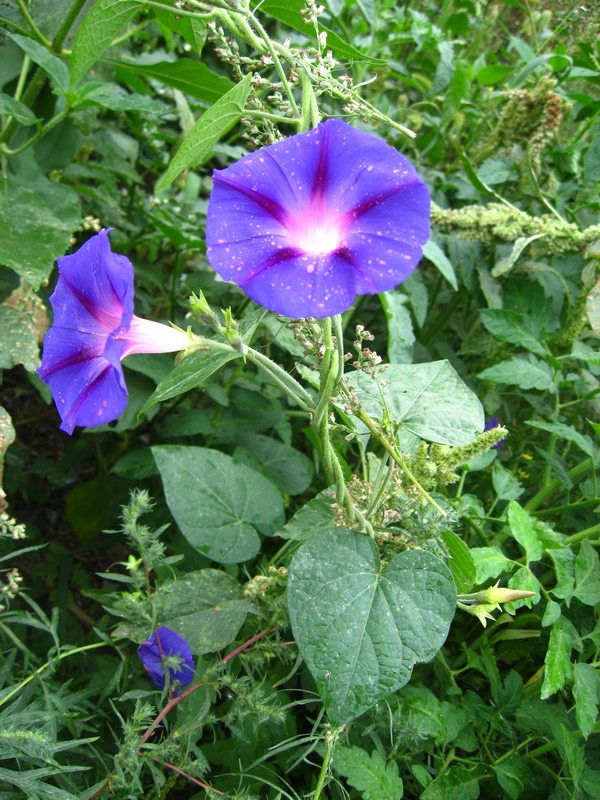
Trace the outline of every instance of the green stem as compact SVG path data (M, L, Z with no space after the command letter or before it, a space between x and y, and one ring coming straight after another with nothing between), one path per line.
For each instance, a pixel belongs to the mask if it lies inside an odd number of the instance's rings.
M24 58L16 89L14 93L14 100L20 101L25 85L25 83L30 64L31 63L29 58L26 54Z
M198 7L199 11L187 11L182 8L176 8L167 6L163 3L152 0L144 0L144 5L148 7L153 7L168 12L170 12L178 17L185 17L205 21L218 16L218 11L215 9L207 9L204 11L204 7L197 3L190 2L189 4Z
M591 506L592 505L598 505L598 498L595 497L591 499L576 502L539 510L537 513L538 516L547 515L552 515L552 516L573 510Z
M485 533L482 527L476 523L473 519L469 517L465 517L464 519L472 530L478 535L485 546L490 546L489 538Z
M285 72L280 61L277 53L270 38L257 18L251 13L250 18L254 26L263 40L271 56L293 111L296 116L301 116Z
M563 485L560 480L556 479L541 489L528 501L524 507L526 511L530 512L534 511L544 502L556 492ZM587 472L595 467L592 459L588 458L569 471L568 476L574 483Z
M464 488L464 485L468 471L467 469L462 469L455 497L456 499L460 499Z
M527 755L531 758L535 758L538 756L546 753L556 749L557 745L555 741L551 741L539 747L529 751Z
M435 507L442 516L447 517L446 512L434 499L420 483L414 475L395 446L391 443L382 431L366 413L362 407L359 405L353 409L353 414L365 424L371 433L383 447L426 500Z
M155 18L149 17L126 31L120 36L112 40L111 47L113 47L135 36L146 27L154 21Z
M244 109L244 116L263 118L274 122L278 124L287 124L297 126L301 125L301 119L297 118L285 117L283 116L261 111L249 109Z
M311 79L306 69L301 68L302 86L302 108L300 128L300 132L305 132L318 126L320 119L320 115Z
M246 358L264 371L304 410L308 413L313 413L315 410L315 402L309 393L291 376L278 365L266 356L250 347L245 347L244 354Z
M68 34L78 15L83 8L87 0L75 0L64 19L63 22L55 36L52 45L53 52L60 53L64 42Z
M14 94L14 100L20 101L22 95L30 64L31 63L29 57L25 54L23 61L17 85ZM9 114L4 126L3 131L5 130L11 122L15 124L14 118Z
M20 11L30 28L36 40L47 48L50 48L51 43L41 32L32 18L26 5L25 4L24 0L17 0Z
M324 418L326 419L329 409L331 396L334 388L338 370L337 359L337 354L334 350L332 336L331 318L326 318L323 325L324 331L324 344L325 350L321 370L319 397L318 405L314 413L313 424L318 433Z
M60 654L55 658L45 663L25 679L0 700L0 706L4 704L8 701L16 694L21 691L24 687L56 662L85 651L105 646L107 646L106 642L102 641L70 650Z
M566 538L563 542L563 546L569 546L577 543L591 537L600 532L600 524L598 524L589 528L572 535Z
M335 337L338 357L338 372L336 377L335 386L337 387L341 381L343 376L345 359L344 346L343 321L342 316L339 314L332 317L333 332Z
M41 67L37 67L34 72L31 80L23 95L21 102L30 109L46 79L46 73ZM17 121L12 117L6 126L0 138L0 142L9 142L18 125Z
M385 455L381 460L378 469L376 477L373 483L373 490L366 513L367 519L370 519L378 510L383 500L386 490L393 475L393 465L390 461L390 457L387 451Z
M6 145L0 143L0 149L5 155L12 156L18 155L25 151L39 140L58 124L64 120L69 114L71 110L69 106L66 110L52 119L41 128L38 132L19 147L13 150L9 149Z
M319 800L326 780L335 744L335 737L333 737L327 741L327 748L315 790L312 800Z
M25 28L11 20L1 15L0 16L0 25L8 27L17 33L24 36L28 36L30 32Z
M549 462L546 462L544 469L541 484L543 488L550 482L551 478L551 466ZM547 451L550 456L553 456L555 451L557 442L557 438L556 434L551 434L549 442Z

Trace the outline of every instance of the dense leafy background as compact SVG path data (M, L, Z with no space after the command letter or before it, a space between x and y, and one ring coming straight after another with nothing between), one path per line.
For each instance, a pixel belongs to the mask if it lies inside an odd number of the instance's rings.
M378 597L419 585L410 599L428 612L418 649L407 647L402 619L385 631L385 644L368 660L373 690L334 705L328 720L320 698L347 692L353 677L344 672L328 684L332 656L315 643L315 621L325 606L327 619L344 620L340 595L318 586L321 552L335 571L342 530L322 471L320 446L306 418L269 377L234 354L191 355L174 369L171 356L135 356L125 363L130 402L117 424L65 436L47 389L35 376L57 259L97 227L114 227L112 246L134 261L137 314L186 326L190 293L203 291L214 308L232 308L248 341L294 374L310 377L310 360L278 318L255 314L239 289L217 281L205 258L204 225L211 174L266 140L270 128L242 118L257 96L277 115L284 106L221 57L229 42L187 12L193 5L127 0L0 0L0 265L0 472L7 515L0 519L3 595L15 566L24 579L16 598L3 598L0 619L0 793L5 798L186 797L205 797L203 783L231 797L312 797L329 756L325 797L373 800L388 798L590 798L599 797L600 535L597 477L600 423L600 227L600 16L596 4L557 0L329 1L319 23L339 64L333 76L349 74L366 105L360 107L316 82L322 114L344 116L385 138L414 162L431 188L433 233L419 270L393 293L361 299L343 318L348 350L359 322L375 335L375 348L393 364L386 402L360 374L357 383L376 418L391 406L412 470L448 513L446 522L400 487L394 498L400 553L390 547L361 555L369 567L363 579ZM168 624L192 641L203 686L173 709L160 731L145 735L167 698L152 690L134 651L155 624ZM431 618L450 624L453 596L496 584L535 593L495 610L486 624L459 607L444 646L431 662L416 666L407 686L396 677L440 648ZM302 0L264 0L257 14L273 41L314 48L317 33L302 20ZM378 462L364 454L364 427L357 437L334 436L355 496L372 483ZM466 449L484 420L471 392L508 432L505 443L472 457ZM341 569L353 622L375 624ZM307 538L290 571L291 615L304 661L291 637L284 568ZM123 520L120 512L133 489L146 489L155 502L151 517L139 496ZM421 586L413 559L438 565ZM245 65L275 81L269 60ZM410 405L393 390L410 380ZM240 56L256 60L256 52L240 38ZM18 522L26 524L26 540L12 541ZM235 648L259 636L247 653Z

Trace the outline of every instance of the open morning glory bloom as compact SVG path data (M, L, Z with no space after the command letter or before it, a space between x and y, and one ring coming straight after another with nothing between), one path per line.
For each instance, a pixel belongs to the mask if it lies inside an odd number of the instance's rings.
M277 313L293 317L326 317L348 310L357 294L372 294L390 290L409 276L422 257L422 248L429 238L430 193L410 162L381 139L361 131L340 120L331 119L306 133L298 134L246 156L228 168L213 171L214 186L209 203L206 228L207 257L222 279L234 281L256 302Z
M193 680L195 667L190 648L186 640L177 633L166 627L160 627L157 631L153 632L151 636L138 647L138 655L149 677L158 688L164 688L165 678L164 657L173 655L178 656L181 661L177 667L167 667L171 683L177 682L182 686L188 686ZM177 696L176 690L173 694Z
M142 319L133 314L133 267L128 258L111 252L108 231L102 229L73 254L58 259L59 278L50 300L54 313L54 321L45 338L42 361L37 375L50 386L62 421L61 429L71 434L76 425L94 427L116 420L125 409L128 395L120 362L125 356L136 353L159 353L180 351L191 345L187 333L156 322Z

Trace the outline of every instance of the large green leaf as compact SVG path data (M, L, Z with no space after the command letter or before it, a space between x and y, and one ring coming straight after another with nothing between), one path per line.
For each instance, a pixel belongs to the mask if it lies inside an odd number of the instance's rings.
M316 535L300 547L289 568L288 603L293 633L333 724L345 724L409 681L414 663L431 660L445 641L455 611L456 591L450 571L440 559L428 552L415 550L398 554L383 566L380 562L376 546L370 537L342 529L334 529Z
M580 550L575 560L575 581L576 585L573 593L580 601L586 605L594 606L600 602L600 566L598 554L596 550L588 540L584 540L581 545Z
M386 762L376 748L370 755L360 747L354 746L350 748L344 747L336 749L333 763L334 769L346 778L349 785L362 792L363 800L399 800L403 794L403 783L399 775L397 762L393 760Z
M410 312L407 306L409 300L408 296L398 291L392 291L379 294L387 321L388 339L388 358L390 363L397 364L411 363L413 359L413 349L415 338Z
M155 595L155 609L160 623L177 632L187 640L193 653L200 655L221 650L234 640L248 613L253 607L252 603L244 598L242 585L231 576L223 572L211 569L188 573L184 578L162 587Z
M600 677L594 667L587 663L579 662L574 665L574 680L573 693L576 704L576 719L583 736L587 739L594 728L597 717L600 694Z
M6 34L23 50L32 61L42 67L48 75L56 84L60 93L65 94L69 92L69 71L67 67L60 59L41 44L27 37L14 33L7 32Z
M316 497L303 505L276 535L282 538L303 541L308 539L320 532L329 530L333 527L336 515L334 506L335 500L335 491L331 488L320 492Z
M110 45L115 37L141 7L141 0L98 0L86 15L81 24L74 39L71 58L71 88L75 87L102 54Z
M302 494L310 485L314 471L312 462L303 454L294 448L284 444L268 436L251 433L244 433L237 436L239 443L252 456L252 462L256 462L259 471L263 472L281 491L289 495L295 495Z
M165 5L167 9L163 10L153 6L153 10L159 23L169 30L179 33L198 55L201 54L205 41L204 33L206 28L204 20L178 15L177 0L166 0Z
M25 105L17 101L9 95L1 93L0 96L0 114L13 116L17 122L25 126L30 126L39 121L33 112Z
M468 770L461 767L451 767L445 772L435 778L421 795L421 800L476 800L480 795L479 780L484 780L487 776L485 767L479 763L474 769Z
M496 578L506 571L511 571L515 563L506 557L500 548L496 547L477 547L469 549L475 565L476 570L475 583L481 584L492 578Z
M157 192L165 188L173 182L183 170L203 163L211 154L214 146L231 127L236 124L241 116L251 85L251 76L248 75L221 98L200 117L183 141L179 149L169 165L167 172L159 181L156 187Z
M482 309L480 315L483 323L487 330L499 340L521 346L542 357L546 356L545 351L540 341L543 335L533 318L506 309Z
M542 558L543 552L543 546L537 534L534 524L534 520L514 499L510 499L508 509L508 520L511 534L521 546L526 554L528 564L531 561L538 561Z
M190 544L202 554L220 563L238 563L251 559L258 553L260 542L257 529L270 533L273 525L283 514L283 506L281 497L271 482L262 475L221 452L199 447L171 446L155 446L152 450L162 481L168 505L181 531Z
M469 548L459 536L450 530L445 530L441 535L448 550L449 557L448 566L453 576L458 593L464 593L470 592L475 581L476 571L474 559Z
M68 247L71 236L78 226L81 218L81 211L77 195L68 187L54 183L40 176L34 183L26 183L8 174L1 180L0 215L0 263L10 267L22 277L36 290L51 272L56 258L63 255Z
M349 383L356 387L356 397L368 415L377 420L382 420L389 414L392 423L398 425L401 442L404 434L411 434L428 441L454 446L469 444L483 430L485 422L483 409L478 398L466 385L447 360L413 365L395 364L377 371L377 380L365 372L356 372L348 376Z
M80 95L82 99L81 106L98 105L114 111L136 111L162 116L170 112L169 108L160 102L144 95L138 94L130 94L117 84L109 83L88 82L82 88Z
M477 377L481 379L509 385L516 385L523 389L534 389L556 393L556 389L552 368L546 363L537 359L532 353L525 357L516 356L488 368L479 373Z
M545 659L544 677L540 693L541 698L545 699L561 689L566 683L573 681L573 667L570 657L573 646L578 638L578 634L571 622L561 616L551 628L549 644Z
M175 62L162 61L155 64L143 64L118 62L118 70L133 73L142 77L154 79L210 104L214 103L236 86L230 79L212 72L204 63L183 58Z
M423 256L433 263L441 274L445 278L455 291L459 290L456 275L453 266L441 248L431 239L423 246Z

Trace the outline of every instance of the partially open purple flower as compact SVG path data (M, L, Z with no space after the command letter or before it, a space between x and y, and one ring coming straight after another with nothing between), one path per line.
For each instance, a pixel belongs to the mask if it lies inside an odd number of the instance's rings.
M192 682L195 671L195 666L189 645L183 637L166 627L161 627L138 647L138 655L149 677L158 688L164 688L166 673L168 672L171 684L176 682L182 686L187 686ZM176 666L169 665L165 659L171 656L177 656L181 662ZM177 696L178 692L174 690L173 695Z
M59 278L50 300L54 313L54 321L45 338L42 361L37 375L50 386L62 421L60 428L71 435L75 425L94 427L113 421L121 415L127 403L127 392L120 360L133 353L161 353L184 350L190 343L187 334L162 324L133 316L133 268L128 258L112 253L106 229L91 237L76 253L58 259Z
M496 417L492 417L487 420L485 424L484 431L488 431L496 428L501 427L500 423ZM505 438L501 439L495 444L493 446L494 449L505 449Z
M277 313L293 317L324 317L347 311L358 294L372 294L390 290L409 276L421 259L423 246L429 238L430 197L427 187L409 161L382 140L334 118L308 132L291 137L249 155L224 170L213 171L214 188L209 203L206 228L207 256L213 268L226 280L233 280L256 302Z

